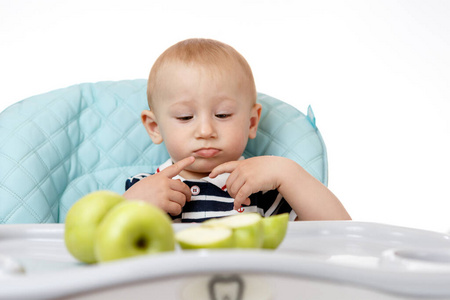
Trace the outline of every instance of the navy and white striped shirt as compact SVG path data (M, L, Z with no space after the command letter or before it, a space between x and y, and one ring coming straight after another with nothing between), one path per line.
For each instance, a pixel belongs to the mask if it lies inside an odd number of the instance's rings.
M206 177L199 180L187 180L178 175L172 178L182 180L191 190L191 201L187 202L183 208L181 214L177 216L171 216L174 222L181 222L185 223L194 222L202 222L211 218L222 217L236 214L244 212L257 212L263 217L284 213L290 213L290 220L294 220L297 216L288 203L277 190L255 193L250 196L251 204L242 206L240 210L234 210L234 200L228 193L225 184L229 174L225 173L220 175L213 179ZM129 189L132 185L144 178L152 175L152 173L141 173L127 179L125 189ZM171 165L172 161L169 159L156 170L159 172Z

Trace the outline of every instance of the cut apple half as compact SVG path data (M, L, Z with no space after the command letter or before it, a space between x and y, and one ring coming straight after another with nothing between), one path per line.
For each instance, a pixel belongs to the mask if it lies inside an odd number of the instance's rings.
M288 212L283 214L267 217L262 219L263 229L263 248L268 249L275 249L281 244L284 239L286 234L289 221L289 216Z
M224 227L208 227L199 226L187 228L176 233L175 237L177 241L182 249L196 249L207 248L211 249L216 248L229 248L233 247L233 241L232 230L228 228Z
M259 214L255 213L245 213L216 219L212 219L204 222L202 226L213 227L223 227L228 228L232 230L233 240L233 248L261 248L263 244L263 231L262 218Z

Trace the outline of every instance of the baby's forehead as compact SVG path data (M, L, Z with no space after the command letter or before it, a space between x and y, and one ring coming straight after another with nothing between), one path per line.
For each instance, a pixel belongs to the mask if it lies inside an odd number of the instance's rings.
M198 62L193 61L191 62L187 62L179 60L174 60L166 62L160 66L159 75L166 74L175 73L181 70L190 69L188 70L198 71L202 73L207 73L210 75L224 75L230 72L237 75L238 73L245 74L245 70L236 62L232 61L224 61L212 63Z
M156 98L177 95L177 99L181 95L186 95L194 94L198 91L208 91L215 96L226 98L226 96L235 93L245 93L251 90L251 83L250 79L245 78L245 74L236 67L226 68L220 68L219 66L192 64L186 64L182 62L177 62L168 64L163 68L155 79L153 92Z

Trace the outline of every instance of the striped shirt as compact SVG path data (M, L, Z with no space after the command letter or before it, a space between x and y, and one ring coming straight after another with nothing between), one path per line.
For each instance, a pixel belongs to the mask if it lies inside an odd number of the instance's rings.
M251 201L250 205L244 205L238 210L234 210L234 200L228 193L226 187L226 183L229 173L219 174L216 178L205 177L198 180L187 180L178 175L172 179L179 179L191 188L191 201L187 202L183 208L181 214L177 216L171 216L173 221L186 223L195 222L202 222L211 218L222 217L236 214L244 212L256 212L264 217L284 213L290 213L290 220L294 220L297 216L288 203L277 190L266 191L253 194L249 197ZM152 173L141 173L126 179L125 190L129 189L132 185L144 178L153 175ZM172 164L171 158L157 169L156 174Z

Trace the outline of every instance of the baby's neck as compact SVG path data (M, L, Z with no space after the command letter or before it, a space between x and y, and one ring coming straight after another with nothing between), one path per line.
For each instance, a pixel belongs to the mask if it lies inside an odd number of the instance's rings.
M184 170L179 173L179 174L182 178L187 179L187 180L192 179L196 180L204 178L209 176L209 173L202 173L192 172L185 170Z

